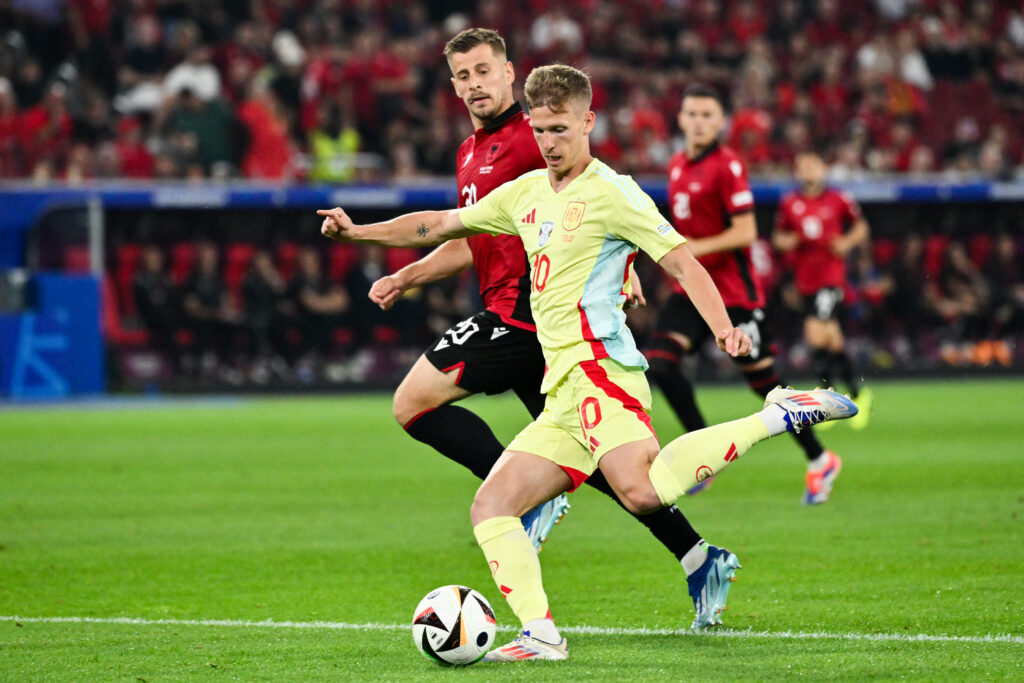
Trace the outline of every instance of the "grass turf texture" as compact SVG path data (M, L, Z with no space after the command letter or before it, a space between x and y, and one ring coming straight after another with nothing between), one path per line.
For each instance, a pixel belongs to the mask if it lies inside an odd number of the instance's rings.
M878 384L870 429L857 433L842 424L820 436L845 459L832 502L813 508L800 505L804 460L789 436L761 444L735 464L703 495L682 501L684 510L707 539L735 550L743 563L725 618L729 631L977 636L1012 633L1016 642L924 642L673 635L570 635L571 658L568 662L441 669L419 656L406 629L392 630L0 621L0 680L451 680L513 680L736 678L1024 677L1024 462L1021 458L1020 382ZM390 418L389 396L177 402L147 406L16 409L0 413L0 616L280 621L404 624L425 592L446 583L464 583L482 591L495 606L500 627L516 621L496 590L471 533L467 508L477 482L468 473L405 436ZM583 488L542 554L547 592L561 625L677 629L688 626L693 614L679 565L640 525L603 496ZM711 421L733 419L758 407L747 391L739 386L700 390L700 401ZM526 412L509 396L467 401L507 440L527 421ZM654 421L664 442L679 432L667 405L657 402Z

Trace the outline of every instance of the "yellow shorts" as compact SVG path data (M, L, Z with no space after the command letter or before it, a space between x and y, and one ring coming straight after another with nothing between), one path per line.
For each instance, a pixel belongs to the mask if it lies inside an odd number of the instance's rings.
M543 413L514 438L507 449L538 455L554 462L571 477L573 491L594 472L601 457L609 451L624 444L656 437L650 420L651 394L644 372L637 368L627 368L610 359L583 361L571 370L548 394Z

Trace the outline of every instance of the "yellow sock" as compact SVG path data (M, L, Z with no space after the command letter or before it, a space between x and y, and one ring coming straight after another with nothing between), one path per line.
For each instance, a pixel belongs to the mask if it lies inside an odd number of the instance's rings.
M688 490L705 479L718 473L759 441L769 438L770 434L764 422L757 415L717 425L685 434L666 445L652 463L648 474L661 501L666 505L671 505Z
M510 607L523 624L535 619L542 619L549 616L548 601L542 585L540 564L536 553L518 517L507 516L488 519L474 527L474 534L490 566L495 583L507 600Z

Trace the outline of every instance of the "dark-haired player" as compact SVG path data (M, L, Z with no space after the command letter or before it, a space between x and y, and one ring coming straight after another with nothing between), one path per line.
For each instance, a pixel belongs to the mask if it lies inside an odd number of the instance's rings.
M744 165L735 152L718 141L726 120L723 105L716 90L697 83L686 88L677 120L685 138L685 150L674 155L669 162L668 202L675 230L687 238L687 246L707 270L721 294L732 321L749 335L754 345L750 355L734 359L751 389L760 397L784 383L775 370L772 344L765 318L763 290L751 264L750 246L757 238L753 197ZM710 338L697 309L679 286L663 305L646 355L650 363L649 377L662 391L688 432L707 427L695 398L693 385L683 373L679 361ZM842 463L836 454L824 449L810 428L793 433L808 461L804 503L820 503L827 500ZM689 493L697 493L711 481L706 480Z
M846 385L851 396L859 404L860 412L851 422L851 428L860 429L866 426L870 410L871 390L861 388L850 359L846 352L840 318L846 280L846 258L850 251L868 241L869 227L854 199L846 193L828 187L825 182L827 167L822 157L815 151L806 151L796 155L794 171L800 188L784 196L780 204L772 237L773 246L780 251L791 253L795 285L805 303L804 339L811 350L815 377L826 386L832 386L833 375L837 375Z

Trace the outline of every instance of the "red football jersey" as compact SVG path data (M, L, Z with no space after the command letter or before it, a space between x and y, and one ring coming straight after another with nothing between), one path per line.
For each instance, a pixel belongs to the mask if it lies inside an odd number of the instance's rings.
M745 166L734 151L727 147L716 144L695 158L690 160L683 151L670 158L668 193L670 211L675 229L686 238L699 238L721 233L730 226L732 216L753 210L754 203ZM760 283L752 265L750 251L748 247L731 251L708 254L699 259L711 276L720 292L726 307L736 306L752 309L764 306L764 297ZM686 293L675 283L676 292Z
M815 197L809 197L797 192L791 192L782 199L776 217L775 230L793 232L800 237L799 246L791 253L796 286L802 295L808 296L820 289L831 287L844 287L846 282L846 263L844 258L833 253L829 245L845 231L860 215L860 210L854 199L845 193L827 188L823 193Z
M459 191L459 208L471 205L497 187L527 172L546 166L533 135L528 118L519 104L515 103L497 118L465 140L459 148L457 158L457 179ZM530 288L528 259L520 237L513 235L476 234L467 238L480 284L480 294L486 309L500 316L503 321L517 327L536 331L529 303Z

